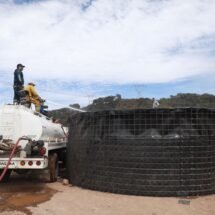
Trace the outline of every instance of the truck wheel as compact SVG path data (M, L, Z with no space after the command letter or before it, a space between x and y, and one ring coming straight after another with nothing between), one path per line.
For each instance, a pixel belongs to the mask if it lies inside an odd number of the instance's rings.
M53 155L52 153L49 157L49 168L50 182L55 182L57 179L59 171L58 160L58 156L55 152Z
M2 183L4 183L9 181L12 170L7 170L7 171L2 180L0 183L4 182ZM2 174L3 170L0 170L0 176Z

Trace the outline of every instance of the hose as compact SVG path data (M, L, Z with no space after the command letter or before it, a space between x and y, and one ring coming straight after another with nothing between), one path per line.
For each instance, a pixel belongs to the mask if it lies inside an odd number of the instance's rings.
M0 182L1 182L5 175L7 171L11 161L18 145L21 139L22 140L29 140L29 138L24 136L22 137L20 137L15 144L13 148L7 163L0 177Z
M14 146L14 145L11 141L5 142L7 141L3 142L0 142L0 150L8 152L6 151L12 151L12 150ZM19 145L18 148L15 150L20 151L21 147Z
M76 108L70 106L65 108L68 108L75 111L81 112L85 112L87 111L77 108ZM64 106L64 105L59 103L53 102L49 100L46 100L46 102L54 105L60 106Z

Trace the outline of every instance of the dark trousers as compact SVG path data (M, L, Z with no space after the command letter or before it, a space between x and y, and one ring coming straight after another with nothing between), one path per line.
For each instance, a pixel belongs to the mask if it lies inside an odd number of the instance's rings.
M22 91L23 87L21 86L14 86L14 98L13 103L21 104L20 103L20 93L19 93L21 89Z

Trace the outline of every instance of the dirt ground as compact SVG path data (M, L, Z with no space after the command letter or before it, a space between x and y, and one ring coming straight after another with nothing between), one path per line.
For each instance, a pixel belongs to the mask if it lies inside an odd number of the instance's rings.
M10 182L5 184L0 184L0 215L28 215L32 214L39 215L105 215L215 215L215 195L188 199L178 198L161 198L143 197L120 195L99 192L87 190L75 187L71 185L66 186L62 185L61 180L55 183L50 184L45 182L44 178L32 176L19 176L13 175Z

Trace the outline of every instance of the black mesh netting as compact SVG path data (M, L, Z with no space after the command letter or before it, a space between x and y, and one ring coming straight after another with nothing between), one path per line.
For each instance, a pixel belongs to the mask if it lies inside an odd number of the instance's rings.
M215 110L201 109L141 109L143 110L113 111L106 111L77 114L70 119L70 128L67 158L67 165L69 179L72 184L86 188L95 190L126 194L154 196L182 196L203 195L215 193Z

